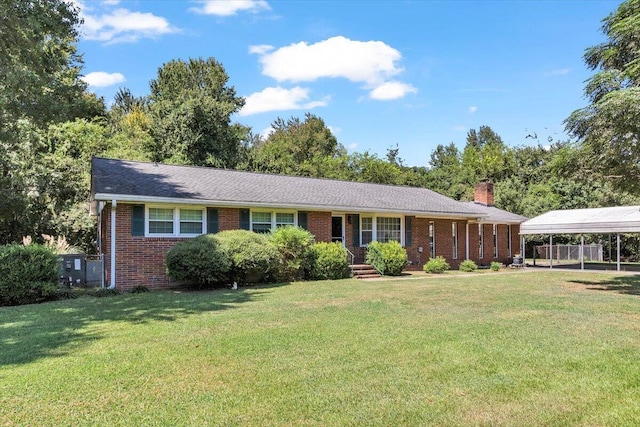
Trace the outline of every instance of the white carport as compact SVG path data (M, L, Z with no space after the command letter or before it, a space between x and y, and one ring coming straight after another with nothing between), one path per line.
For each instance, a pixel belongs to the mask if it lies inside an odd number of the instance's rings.
M553 243L553 234L581 234L581 254L584 243L584 234L617 234L617 270L620 271L620 233L640 233L640 206L615 207L551 211L523 222L520 227L520 233L524 242L524 235L549 235L551 247ZM581 255L581 269L584 269L584 261ZM554 265L551 261L550 268Z

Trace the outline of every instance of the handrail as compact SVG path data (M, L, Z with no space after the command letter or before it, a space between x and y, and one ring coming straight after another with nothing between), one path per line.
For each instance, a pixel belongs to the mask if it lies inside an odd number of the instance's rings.
M349 261L350 269L353 276L353 268L355 261L355 256L345 245L344 247L348 254L348 258L350 258L350 263Z
M375 252L378 256L381 259L382 255L378 249L375 246L367 245L366 249L368 250L366 251L371 251ZM384 267L380 268L376 265L374 263L370 263L374 268L380 275L384 276Z

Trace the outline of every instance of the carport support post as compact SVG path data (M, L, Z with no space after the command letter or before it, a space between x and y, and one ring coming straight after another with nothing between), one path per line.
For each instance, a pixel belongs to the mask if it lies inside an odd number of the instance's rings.
M114 198L111 203L111 244L110 251L111 249L110 258L110 284L109 288L113 290L116 286L116 222L116 212L117 202Z
M621 234L617 233L617 271L619 271L621 270L620 263L620 235Z
M552 251L553 245L553 235L550 235L549 252L548 250L549 256L549 264L551 270L553 266L553 255Z
M584 235L581 235L580 254L581 266L581 270L584 270Z

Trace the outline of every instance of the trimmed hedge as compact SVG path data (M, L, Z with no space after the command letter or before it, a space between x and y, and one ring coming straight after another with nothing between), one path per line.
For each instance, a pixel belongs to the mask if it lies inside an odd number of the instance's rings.
M400 244L399 242L393 241L385 243L374 241L369 244L368 247L366 257L366 262L372 265L380 272L385 275L392 276L396 276L400 275L406 266L408 258L406 251Z
M256 283L269 281L275 273L279 257L278 251L266 235L260 234L245 230L230 230L220 232L214 235L221 249L230 257L231 263L231 268L229 272L229 282L235 281L241 284L246 283Z
M269 239L275 246L279 253L279 262L276 274L276 280L285 282L299 280L308 278L313 261L310 249L314 242L314 237L310 232L299 227L289 226L273 229L269 235Z
M210 234L179 242L168 250L166 257L166 267L168 275L177 280L191 283L203 287L228 282L229 274L232 267L232 261L228 253L222 249L220 244L214 235Z
M59 260L57 255L45 246L36 244L25 245L12 245L0 246L0 305L17 305L37 303L53 298L58 288Z
M313 280L335 280L348 277L349 271L349 264L347 258L347 250L341 243L337 242L330 243L320 242L312 245L310 250L312 255L313 261L310 275Z
M450 266L444 257L438 255L437 257L429 259L429 261L423 265L423 269L425 272L433 274L440 274L445 272L443 271L449 270Z

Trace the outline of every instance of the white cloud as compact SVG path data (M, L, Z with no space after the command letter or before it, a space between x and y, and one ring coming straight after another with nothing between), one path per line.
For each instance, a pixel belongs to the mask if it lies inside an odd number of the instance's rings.
M239 113L240 116L247 116L264 112L273 111L305 109L310 109L321 106L326 106L328 103L328 99L315 101L309 101L309 89L305 88L297 87L290 89L279 87L268 87L261 91L252 94L247 97L244 106Z
M270 45L254 45L249 47L249 52L250 54L254 54L263 55L270 51L274 49L274 47Z
M120 2L120 0L103 0L103 4L108 5L110 6L119 4Z
M88 40L96 40L110 44L124 42L135 42L142 38L156 38L161 35L178 32L178 28L174 27L163 17L148 13L131 11L123 8L112 9L103 14L91 13L95 9L78 0L73 3L81 9L80 17L85 21L80 30L84 38ZM108 6L119 4L118 0L106 0L101 5Z
M380 41L354 41L341 36L337 36L314 44L309 44L302 42L283 47L269 53L265 52L255 52L260 54L260 61L263 66L263 74L279 81L289 81L293 82L308 81L314 81L321 78L345 78L351 81L364 83L371 88L377 87L393 76L400 73L404 70L395 64L402 58L400 52Z
M559 76L566 75L570 73L571 69L569 68L563 68L561 69L555 69L544 73L544 77Z
M92 72L81 78L86 82L89 86L98 87L106 87L125 82L126 80L123 74L119 73L110 73L99 71L101 72Z
M241 11L246 11L254 13L257 13L261 11L266 11L271 9L267 1L261 0L207 0L205 1L197 1L203 6L190 8L189 10L197 13L210 15L223 16L229 16L234 15Z
M357 143L353 143L348 146L349 149L354 150L358 148L358 144Z
M473 114L473 113L477 112L478 108L477 106L470 106L468 109L469 114Z
M269 127L263 130L260 134L261 138L264 140L268 138L275 130L273 127L269 126Z
M377 100L392 100L404 97L407 93L415 93L418 91L413 86L401 82L393 81L388 82L384 83L372 90L370 94L370 98Z

